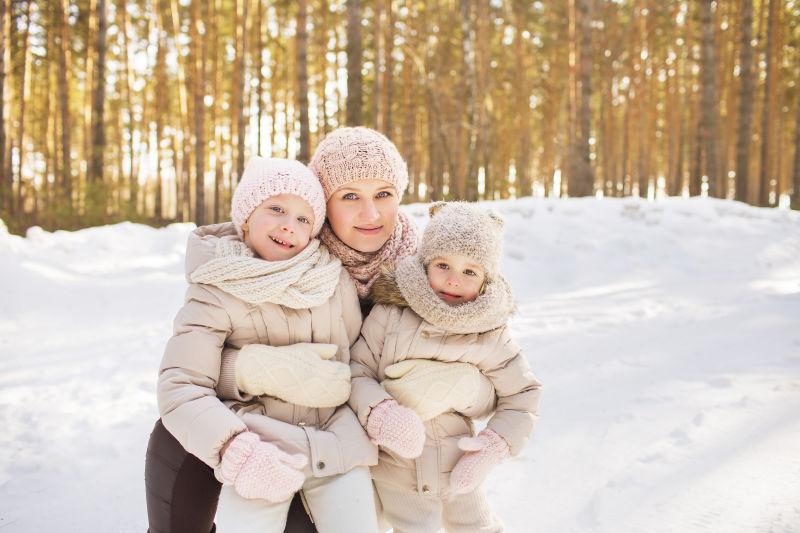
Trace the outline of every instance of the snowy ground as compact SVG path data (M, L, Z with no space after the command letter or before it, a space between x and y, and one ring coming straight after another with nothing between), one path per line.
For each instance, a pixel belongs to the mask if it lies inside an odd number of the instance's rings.
M660 201L575 199L558 201L527 199L493 203L507 218L505 269L517 292L520 309L513 328L544 385L540 422L524 456L500 466L487 482L490 501L511 532L580 533L677 532L800 533L800 213L756 208L733 202L705 199ZM147 438L156 416L155 393L156 369L184 290L181 255L190 225L176 225L157 230L129 223L68 233L31 230L26 239L0 233L0 532L52 531L145 532L143 464ZM418 223L425 223L425 206L406 207Z

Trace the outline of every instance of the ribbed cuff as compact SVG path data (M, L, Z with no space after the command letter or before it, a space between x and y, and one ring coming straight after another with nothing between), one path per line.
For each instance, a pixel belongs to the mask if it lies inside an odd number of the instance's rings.
M247 399L242 395L238 386L236 371L238 360L239 350L231 349L225 349L222 353L220 372L217 387L218 396L223 399L227 400L246 401Z

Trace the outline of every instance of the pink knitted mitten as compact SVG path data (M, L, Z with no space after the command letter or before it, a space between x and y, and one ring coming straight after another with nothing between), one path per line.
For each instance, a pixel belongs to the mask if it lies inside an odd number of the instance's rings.
M458 447L465 452L456 464L451 473L450 486L452 492L458 494L468 493L477 488L483 481L491 469L509 456L509 447L506 441L494 431L486 428L477 437L464 437L458 440Z
M367 433L374 444L384 447L396 453L401 457L410 459L419 457L422 453L426 437L424 424L416 413L412 410L399 404L394 400L385 400L372 409L367 420Z
M273 503L287 500L302 487L305 477L301 471L308 461L304 455L289 455L270 443L261 441L258 435L252 432L244 432L234 437L224 454L220 465L215 472L217 479L225 484L232 484L239 495L247 499L264 499Z

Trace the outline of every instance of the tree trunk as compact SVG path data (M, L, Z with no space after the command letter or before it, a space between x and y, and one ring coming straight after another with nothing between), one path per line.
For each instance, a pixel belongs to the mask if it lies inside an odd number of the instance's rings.
M236 4L237 8L237 16L238 22L236 26L237 33L235 94L237 125L236 129L237 143L237 154L235 172L235 178L232 183L238 184L244 169L245 135L245 120L244 116L245 96L245 89L244 85L245 75L245 61L247 49L246 36L247 36L246 25L248 14L248 8L249 0L237 0Z
M766 47L764 52L766 68L766 75L764 87L764 95L762 111L760 165L758 195L758 205L764 207L770 205L769 199L772 168L769 157L771 137L770 133L772 104L773 100L775 69L773 58L773 50L774 32L777 4L779 0L768 0L767 39Z
M7 23L6 24L7 17L11 17L10 10L10 0L0 0L0 173L4 176L0 180L0 211L10 203L11 195L11 181L12 177L4 172L5 166L6 134L6 119L4 114L5 92L5 54L7 33L6 29Z
M748 191L750 160L750 146L752 138L753 104L755 100L755 80L753 70L752 29L753 19L753 11L752 0L742 0L742 8L741 21L742 29L740 43L740 66L739 119L736 144L736 162L735 199L746 202L748 198Z
M362 75L361 71L362 65L361 18L361 11L360 0L347 0L347 44L346 48L347 62L347 80L346 123L350 126L357 126L362 124Z
M105 214L103 184L103 158L106 144L105 137L104 117L105 97L105 67L107 20L106 0L97 0L97 32L95 44L95 50L97 55L96 64L96 74L92 97L92 125L91 158L88 171L87 181L88 191L90 195L89 205L96 209L95 214L102 218Z
M204 21L208 21L208 2L191 2L191 36L194 59L194 126L195 148L195 222L199 225L206 224L205 207L205 105L204 100L206 92L206 76L205 72L206 56L206 40L207 34ZM200 13L199 3L204 7Z
M475 40L475 31L472 25L472 2L468 0L460 0L462 35L462 48L465 77L464 82L464 99L467 124L467 159L464 177L461 181L461 185L451 192L457 200L470 200L470 191L474 191L477 198L478 186L477 152L478 144L478 130L480 119L477 100L478 86L476 67Z
M305 164L310 160L310 127L308 89L307 50L307 0L298 0L296 47L297 89L297 101L300 125L300 146L297 159Z
M793 209L800 209L800 99L796 104L795 137L795 146L793 168L793 177L792 182L793 186L793 190L791 198L791 205Z
M714 39L714 19L712 11L713 0L702 0L702 41L701 58L702 81L701 114L699 126L699 136L703 158L709 196L720 196L722 191L717 190L718 178L718 171L717 148L719 104L718 97L719 92L716 77L717 57Z
M569 190L570 196L590 196L594 194L594 174L590 156L591 116L591 71L592 67L591 54L591 0L576 0L576 14L580 24L579 46L576 42L575 49L579 48L579 56L578 77L580 88L580 100L577 139L571 154L572 162L569 181Z
M59 64L58 75L58 87L60 106L61 136L61 156L62 160L61 167L60 190L66 209L71 213L72 207L71 146L71 120L69 106L70 97L67 73L69 68L68 49L70 41L69 37L68 10L69 0L58 0L59 14L59 34L58 57Z
M29 89L28 87L30 79L29 73L30 67L30 62L28 56L31 21L31 14L32 0L27 0L25 10L25 24L22 34L22 44L21 55L23 63L19 83L19 117L17 137L17 163L15 171L17 184L16 209L20 214L24 213L24 196L23 191L24 187L23 170L25 139L24 141L25 129L25 115Z
M381 127L387 136L392 136L392 104L393 82L394 78L393 74L394 66L393 60L394 40L394 23L392 5L392 0L386 0L387 4L385 14L386 19L384 45L384 61L382 90L381 94L382 102L381 106L382 112Z

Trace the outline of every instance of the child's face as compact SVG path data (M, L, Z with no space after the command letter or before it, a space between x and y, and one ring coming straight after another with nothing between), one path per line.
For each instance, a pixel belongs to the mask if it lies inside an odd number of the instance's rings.
M327 202L327 218L332 229L338 238L348 246L358 251L367 253L377 251L385 244L394 231L399 207L399 199L395 186L382 180L371 179L351 182L341 187L334 192Z
M277 261L290 259L302 251L309 243L313 229L314 219L314 214L309 204L299 196L291 194L281 194L269 198L260 204L249 217L244 227L245 239L245 244L261 258L270 261Z
M427 267L427 274L430 285L438 297L451 306L469 302L477 298L486 276L483 267L476 263L469 257L455 254L435 258Z

